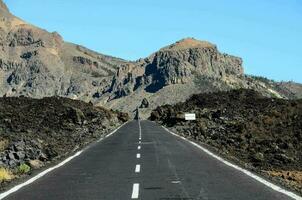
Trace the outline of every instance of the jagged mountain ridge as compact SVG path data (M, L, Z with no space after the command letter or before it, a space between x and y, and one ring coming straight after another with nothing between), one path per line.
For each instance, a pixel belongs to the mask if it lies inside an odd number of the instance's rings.
M88 100L90 94L96 92L96 86L100 86L104 91L108 90L107 82L110 82L118 67L124 63L129 63L124 60L100 54L78 45L64 42L61 36L56 32L50 33L27 23L10 14L5 5L1 0L0 27L0 79L1 83L0 92L1 95L14 96L22 95L41 98L40 97L57 95Z
M220 53L215 45L205 41L201 41L191 38L187 38L163 48L146 58L133 62L97 53L81 46L66 42L57 32L51 33L27 23L11 14L4 3L0 0L0 96L27 96L37 98L48 96L60 96L94 102L92 103L128 112L133 111L141 102L144 98L148 99L150 107L143 109L143 113L147 116L153 108L166 103L172 104L185 100L195 93L242 88L247 88L256 90L267 96L294 97L295 91L293 93L290 87L280 87L274 83L268 82L245 76L241 58Z
M206 42L196 40L191 38L187 38L179 41L167 47L163 48L157 52L146 58L133 63L119 69L114 84L115 88L124 89L117 94L123 95L127 95L129 91L138 89L138 87L143 87L148 92L154 93L166 86L176 84L185 84L191 82L196 75L205 75L209 77L222 78L228 76L244 76L241 57L239 58L225 54L221 54L218 50L216 46L208 46L202 45ZM193 46L189 45L191 43L198 44ZM122 86L130 86L128 87L120 87Z
M205 41L199 41L192 38L186 38L161 49L148 57L137 61L119 69L115 77L112 85L113 97L106 105L113 108L125 111L132 111L140 104L143 98L149 99L150 104L150 108L142 109L143 116L148 117L152 108L164 104L173 104L186 100L193 94L203 92L213 92L243 88L255 90L268 97L287 98L297 98L298 90L302 91L302 87L296 83L295 88L284 87L290 83L281 84L264 78L245 75L241 58L226 54L220 53L215 45Z

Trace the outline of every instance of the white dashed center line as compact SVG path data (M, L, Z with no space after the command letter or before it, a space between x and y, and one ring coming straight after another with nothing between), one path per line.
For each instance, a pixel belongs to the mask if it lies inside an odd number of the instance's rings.
M173 181L170 183L174 184L178 184L182 181Z
M134 183L133 186L132 197L130 198L134 199L138 199L139 193L139 184L138 183Z
M135 168L135 173L140 173L140 171L141 167L138 163Z
M134 183L133 186L132 194L131 198L134 199L138 199L139 195L139 183ZM139 144L141 144L142 135L141 130L140 120L139 122L138 120L139 130ZM135 168L135 173L140 173L141 169L141 165L139 164L137 164ZM141 154L139 153L137 153L136 156L137 159L141 158ZM141 145L138 145L137 149L139 150L141 149Z

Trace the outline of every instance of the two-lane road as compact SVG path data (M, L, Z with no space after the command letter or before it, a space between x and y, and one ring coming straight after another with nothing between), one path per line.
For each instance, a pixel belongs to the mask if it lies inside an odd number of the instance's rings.
M284 200L290 198L273 190L239 171L227 166L219 161L206 154L198 148L183 140L168 133L161 127L149 121L141 121L139 126L139 121L133 121L126 124L114 134L89 148L80 155L65 165L39 179L33 183L21 189L5 198L11 200L98 200L107 199L114 200L141 199L145 200L170 199L218 200L231 199Z

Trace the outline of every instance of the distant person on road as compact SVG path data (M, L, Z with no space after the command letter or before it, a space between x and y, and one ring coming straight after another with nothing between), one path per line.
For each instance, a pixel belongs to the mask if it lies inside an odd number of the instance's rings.
M135 117L134 118L135 120L139 120L139 108L138 107L132 112L135 112Z

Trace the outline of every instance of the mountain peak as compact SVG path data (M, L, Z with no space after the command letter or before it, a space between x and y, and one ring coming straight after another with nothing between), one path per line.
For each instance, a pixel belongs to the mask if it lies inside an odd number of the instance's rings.
M4 4L3 0L0 0L0 8L2 12L2 10L5 11L9 12L9 10L5 3Z
M197 40L193 38L185 38L183 39L178 41L173 44L163 48L162 50L180 50L194 48L215 48L216 46L210 42Z

